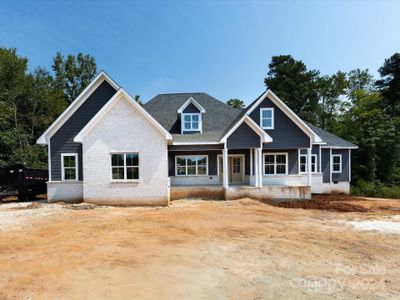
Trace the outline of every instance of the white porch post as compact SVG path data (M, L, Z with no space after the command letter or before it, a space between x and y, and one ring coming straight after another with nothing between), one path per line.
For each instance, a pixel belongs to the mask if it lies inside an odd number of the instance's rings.
M250 148L250 176L253 176L253 148Z
M311 186L312 184L312 177L311 166L312 162L311 153L311 148L307 148L307 166L308 182L308 186Z
M225 148L223 150L223 186L226 190L229 186L228 179L228 150L225 144Z
M258 156L258 150L257 152L255 148L254 150L254 159L255 163L254 165L255 171L254 169L255 173L254 171L255 179L255 187L259 187L259 173L258 169L259 171Z
M263 175L262 158L262 148L258 148L257 150L258 154L258 159L257 164L259 165L258 169L259 175L259 185L257 186L262 187L263 185Z

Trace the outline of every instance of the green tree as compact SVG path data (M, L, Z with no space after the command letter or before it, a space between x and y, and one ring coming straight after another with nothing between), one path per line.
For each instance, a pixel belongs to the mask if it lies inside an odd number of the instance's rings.
M333 131L337 122L337 118L343 105L342 98L346 93L346 89L348 84L345 72L338 71L337 73L331 76L323 76L318 79L318 90L320 101L321 108L319 120L319 125L324 129L329 131Z
M58 87L61 88L68 102L71 103L94 78L97 72L97 68L95 60L92 56L79 53L75 56L73 55L69 55L65 58L59 51L54 58L52 68L55 74L55 80Z
M387 114L381 108L382 97L380 93L376 91L371 92L361 89L352 91L351 97L352 105L349 110L342 115L339 124L339 128L336 133L359 146L359 150L352 152L352 161L353 177L355 181L362 179L369 181L375 180L379 178L379 174L382 143L383 143L390 127L390 121Z
M235 98L233 98L229 100L225 103L228 105L232 107L237 109L241 109L245 108L245 105L243 101L239 99Z
M141 105L143 105L143 101L142 103L140 95L135 95L134 98L135 101Z
M319 104L318 87L319 72L315 70L308 70L305 64L301 61L295 60L291 55L282 55L280 56L273 56L269 65L268 64L269 70L264 81L267 87L275 93L297 114L302 118L313 123L317 123L320 110Z
M381 165L380 171L389 183L400 183L400 102L400 53L396 53L389 58L385 60L383 66L378 70L381 77L376 83L383 96L384 100L382 104L384 109L389 115L391 120L384 146L382 150Z
M31 74L27 70L28 59L18 56L15 49L0 48L0 128L1 132L0 139L0 164L17 162L21 162L33 167L46 167L47 163L46 153L47 149L36 144L36 139L54 120L67 106L63 93L55 84L53 79L47 70L40 68L35 69Z
M379 89L380 89L385 100L385 103L389 112L393 117L399 114L400 106L400 53L396 53L389 58L385 60L383 66L378 69L379 73L382 78L376 82Z

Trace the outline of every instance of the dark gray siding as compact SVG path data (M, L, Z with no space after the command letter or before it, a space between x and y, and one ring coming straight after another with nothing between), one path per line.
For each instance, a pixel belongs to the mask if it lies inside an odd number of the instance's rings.
M347 149L333 149L332 151L332 155L337 154L341 154L342 156L342 172L340 173L333 173L332 176L332 181L335 182L335 181L340 182L344 182L349 181L349 150Z
M322 163L323 181L325 183L330 183L330 149L322 149L321 152L322 160L321 165Z
M263 150L263 153L288 153L288 173L291 174L298 174L298 150L296 149L278 149L276 150ZM263 164L264 162L264 157L263 159Z
M257 107L253 111L250 116L256 123L260 125L260 108L268 108L270 107L274 108L274 129L265 131L272 137L273 141L272 143L265 143L264 146L265 149L276 149L308 147L310 146L310 138L291 120L269 99L267 98Z
M349 158L349 150L347 149L332 149L332 155L337 154L341 154L342 156L342 172L340 173L332 173L332 182L345 182L350 181L349 174L349 169L350 165ZM322 160L323 182L325 183L329 183L330 181L330 170L331 166L330 149L322 149Z
M200 112L198 108L192 103L190 103L183 111L183 113L198 113Z
M208 155L208 171L210 176L215 175L217 175L217 156L218 154L222 154L222 150L212 150L208 151L170 151L168 154L169 176L175 176L175 156L196 155Z
M227 140L227 145L228 149L247 149L251 147L255 147L259 148L260 146L260 139L259 135L252 130L247 124L243 123L231 134Z
M105 80L92 94L50 139L51 157L51 166L52 180L57 181L61 180L61 153L78 153L78 160L79 180L83 180L82 169L82 145L79 143L74 143L73 139L76 135L92 118L117 91L107 82Z

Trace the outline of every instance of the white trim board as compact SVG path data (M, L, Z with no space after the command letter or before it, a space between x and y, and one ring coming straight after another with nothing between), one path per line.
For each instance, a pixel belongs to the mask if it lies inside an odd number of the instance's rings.
M250 115L259 104L267 98L268 98L280 109L301 129L311 138L311 143L321 143L323 142L321 138L299 117L276 95L269 89L250 107L250 108L246 113L246 115Z
M349 150L354 149L358 149L359 147L357 146L353 146L349 147L351 146L346 147L338 146L321 146L322 149L351 149Z
M194 104L199 110L199 113L204 113L207 111L192 97L190 97L178 110L177 112L178 114L183 113L183 112L190 103Z
M50 126L37 140L37 144L48 144L52 135L59 130L64 123L75 113L78 109L90 96L100 85L103 81L107 81L113 88L117 90L120 88L111 77L110 77L102 70L95 78L66 109Z
M84 136L90 132L96 125L108 112L118 101L124 98L140 113L157 129L164 135L167 140L172 140L172 135L163 128L145 109L126 92L121 88L120 88L116 94L99 110L96 114L84 127L79 133L75 136L73 141L81 143L83 140Z
M173 142L172 145L214 145L221 144L223 143L217 142Z

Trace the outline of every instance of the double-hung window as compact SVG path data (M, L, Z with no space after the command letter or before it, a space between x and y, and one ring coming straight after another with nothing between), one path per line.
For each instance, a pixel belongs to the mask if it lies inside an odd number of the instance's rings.
M335 173L341 173L342 171L342 155L338 154L334 155L332 155L332 172Z
M76 153L63 153L62 155L61 153L62 173L62 180L78 180L78 154Z
M307 155L302 154L301 156L300 154L300 173L307 173ZM317 163L316 165L317 160L317 156L318 155L314 154L312 155L311 156L311 171L312 173L316 173L317 167Z
M208 157L204 155L195 155L191 156L176 156L175 159L175 173L177 176L200 175L207 175L208 173Z
M274 129L274 109L272 108L261 108L260 111L260 124L263 129Z
M139 180L139 154L131 152L132 153L111 153L111 172L112 180Z
M264 154L264 175L270 175L287 174L288 172L288 154L286 153L268 153Z
M183 131L201 131L201 114L197 113L185 113L182 115L183 119Z

